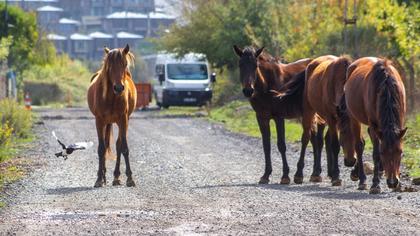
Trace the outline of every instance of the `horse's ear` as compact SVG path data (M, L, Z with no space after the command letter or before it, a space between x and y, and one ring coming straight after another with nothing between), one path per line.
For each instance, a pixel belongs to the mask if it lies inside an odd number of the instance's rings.
M233 46L233 47L235 54L239 56L240 57L242 57L243 53L243 50L239 47L236 45Z
M258 57L263 51L265 47L264 46L262 47L256 51L255 57Z
M129 46L127 43L124 49L123 48L123 53L126 54L129 52Z
M408 128L407 126L406 128L405 128L402 130L401 130L399 135L400 139L403 138L406 133L406 132Z
M104 50L105 54L108 54L110 50L108 47L104 46Z

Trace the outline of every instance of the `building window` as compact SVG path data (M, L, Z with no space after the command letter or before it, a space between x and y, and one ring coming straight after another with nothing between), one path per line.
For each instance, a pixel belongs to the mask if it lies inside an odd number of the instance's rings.
M82 53L87 51L87 42L85 41L75 41L75 52L80 53Z

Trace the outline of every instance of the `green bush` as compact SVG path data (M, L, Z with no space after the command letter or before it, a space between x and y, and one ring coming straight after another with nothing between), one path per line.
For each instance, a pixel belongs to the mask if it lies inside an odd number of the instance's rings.
M8 99L0 100L0 118L1 132L0 136L4 135L6 137L8 133L12 130L12 135L18 138L27 138L31 135L32 121L32 114L17 103L16 101Z
M82 62L78 61L72 60L67 56L59 56L53 63L45 65L35 65L31 67L23 73L23 78L25 86L24 90L30 93L34 105L42 105L54 103L69 103L84 104L86 100L87 89L90 83L90 79L92 74Z
M13 129L14 128L10 127L8 123L4 123L6 124L0 124L0 147L4 147L8 146L11 140Z

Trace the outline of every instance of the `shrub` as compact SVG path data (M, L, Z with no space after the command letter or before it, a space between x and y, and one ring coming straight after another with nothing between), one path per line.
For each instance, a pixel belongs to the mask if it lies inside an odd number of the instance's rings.
M0 101L0 123L2 132L5 138L7 133L9 133L11 128L11 134L19 138L25 138L29 137L31 133L32 123L32 113L26 110L15 101L10 99L4 99Z

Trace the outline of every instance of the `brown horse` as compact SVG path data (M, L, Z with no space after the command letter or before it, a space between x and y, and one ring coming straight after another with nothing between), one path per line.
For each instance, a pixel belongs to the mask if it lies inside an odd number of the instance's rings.
M380 165L382 162L387 178L387 183L389 188L400 188L399 177L400 173L399 168L402 155L402 139L407 130L404 126L406 107L404 86L401 78L398 72L390 61L373 57L365 57L357 60L349 66L347 74L347 80L344 89L344 94L343 103L340 109L343 111L341 115L348 118L349 122L343 124L342 128L349 134L347 138L352 139L352 143L356 145L363 142L361 134L361 124L368 125L368 132L373 144L374 175L370 193L380 193L381 190L379 185L380 181L379 174ZM363 164L362 155L358 153L358 161L357 166L360 181L359 186L365 183L366 177L362 165ZM348 152L344 155L353 156L352 149L348 147Z
M252 47L247 47L242 49L235 45L233 50L239 57L240 81L243 89L243 93L249 100L255 112L262 137L265 160L265 171L259 182L261 184L267 184L272 171L270 139L270 120L274 119L278 136L277 143L278 149L281 154L283 166L283 173L280 184L290 184L289 169L286 157L285 130L284 123L284 119L299 118L303 115L302 104L302 96L298 94L283 100L273 98L272 90L278 90L287 83L298 84L304 82L304 71L311 59L304 59L288 64L284 64L280 63L274 58L267 53L263 52L263 47L256 50ZM321 152L317 146L322 145L322 133L320 137L312 136L311 141L313 145L315 159L313 172L310 180L316 182L322 181L320 174L321 172L320 159ZM294 183L303 183L303 176L304 158L301 154L298 164L298 168L295 175ZM302 146L302 150L307 147Z
M340 148L337 126L338 121L337 112L337 107L343 94L343 90L346 77L346 71L351 62L349 58L345 57L339 57L328 55L316 58L307 66L306 73L306 82L304 92L304 106L303 123L304 135L309 137L314 117L317 113L328 125L328 130L325 139L328 168L328 174L331 178L332 186L341 186L341 181L339 177L338 155ZM345 166L353 166L355 163L355 159L350 157L345 159Z
M134 56L129 50L129 45L124 48L111 49L105 48L105 54L102 67L92 78L91 84L88 90L88 103L91 111L95 117L98 140L98 148L99 164L98 177L94 186L101 187L106 184L105 171L106 173L105 160L105 156L111 154L110 146L110 142L112 135L112 124L116 123L119 129L119 133L116 145L117 153L117 159L114 174L113 185L121 185L120 177L120 158L122 153L125 159L127 180L126 185L130 187L135 185L132 176L129 160L129 151L127 143L127 133L129 116L135 110L137 93L129 71L129 66L133 64Z

